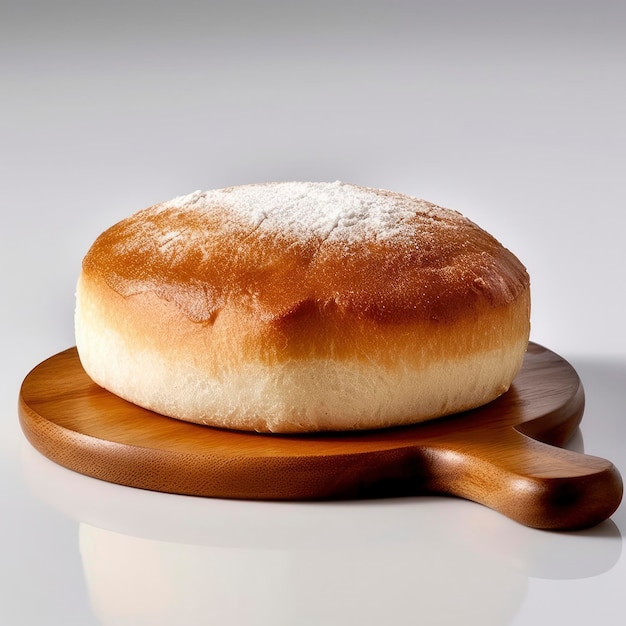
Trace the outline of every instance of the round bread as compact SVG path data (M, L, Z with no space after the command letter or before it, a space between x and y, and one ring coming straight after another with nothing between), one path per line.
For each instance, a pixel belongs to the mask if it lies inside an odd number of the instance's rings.
M338 183L279 183L252 185L195 193L145 209L111 227L97 239L85 257L77 288L76 341L83 368L97 384L134 403L170 417L220 427L276 433L368 429L410 424L484 405L506 391L520 368L528 342L530 298L528 275L519 260L487 233L460 214L403 194Z

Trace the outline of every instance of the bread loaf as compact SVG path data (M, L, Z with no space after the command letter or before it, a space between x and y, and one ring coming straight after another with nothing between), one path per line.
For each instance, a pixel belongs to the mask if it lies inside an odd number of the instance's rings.
M85 257L77 287L76 342L83 367L96 383L133 403L174 418L218 427L278 433L368 429L411 424L484 405L507 390L519 369L528 343L530 296L528 273L518 259L487 233L460 214L403 194L338 183L271 183L197 192L142 210L108 229L95 241Z

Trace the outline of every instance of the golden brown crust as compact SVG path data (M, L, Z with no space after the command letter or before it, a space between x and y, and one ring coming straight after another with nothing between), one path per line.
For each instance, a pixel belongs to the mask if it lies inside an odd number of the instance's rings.
M200 210L190 201L187 207L167 203L139 212L101 234L82 263L85 272L98 274L121 295L150 291L177 304L189 319L199 322L211 321L225 306L245 306L262 319L275 321L308 311L336 309L345 315L388 323L418 320L452 321L467 316L485 305L496 307L510 305L529 285L528 275L519 260L482 229L458 214L419 200L384 191L366 189L393 208L402 208L402 230L397 235L383 238L323 238L316 232L264 229L217 204L212 211ZM362 189L350 186L354 194Z
M82 291L98 304L98 324L124 337L134 351L147 351L157 349L173 362L183 359L185 354L202 361L202 368L212 375L223 369L235 368L251 361L270 366L294 360L372 361L391 368L401 361L418 370L427 367L434 361L457 360L469 355L505 350L524 341L529 331L530 294L527 290L509 307L495 307L486 305L452 324L435 319L398 321L392 325L368 318L354 318L337 309L321 311L312 305L267 322L249 314L249 310L236 307L223 309L213 322L199 323L181 315L177 305L150 292L123 297L113 290L98 276L84 271L81 277Z

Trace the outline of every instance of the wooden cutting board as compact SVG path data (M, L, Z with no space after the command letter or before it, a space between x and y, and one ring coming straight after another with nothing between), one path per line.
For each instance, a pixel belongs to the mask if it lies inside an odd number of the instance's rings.
M539 528L568 529L592 526L609 517L620 504L623 489L620 474L610 461L555 447L564 444L579 425L584 409L584 392L576 371L557 354L531 343L522 370L507 393L483 408L409 427L354 433L329 433L306 435L270 435L224 430L174 420L130 404L93 383L82 368L75 348L68 349L39 364L25 379L20 392L19 412L22 429L32 445L48 458L72 470L110 482L162 492L243 499L308 499L376 497L431 493L459 496L485 505L525 525Z

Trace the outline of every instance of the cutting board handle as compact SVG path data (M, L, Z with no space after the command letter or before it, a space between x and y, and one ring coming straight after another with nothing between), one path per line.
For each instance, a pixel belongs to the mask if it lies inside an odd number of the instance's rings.
M490 443L493 448L490 454L485 454L485 442L463 441L457 450L435 449L431 451L434 468L432 489L439 493L457 496L485 505L527 526L546 529L579 529L593 526L608 518L619 507L623 492L622 478L613 464L608 460L575 452L537 441L515 429L506 432L501 432L496 440Z

